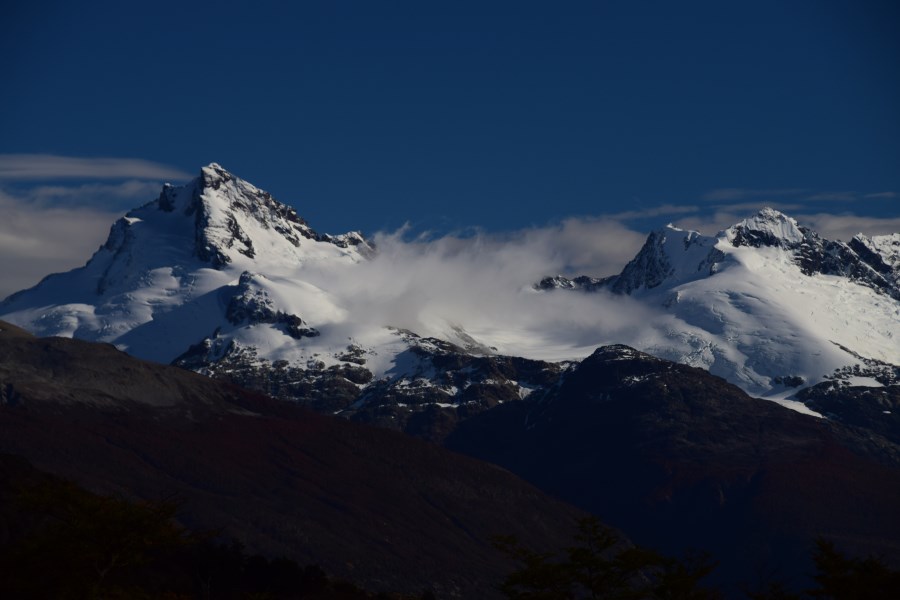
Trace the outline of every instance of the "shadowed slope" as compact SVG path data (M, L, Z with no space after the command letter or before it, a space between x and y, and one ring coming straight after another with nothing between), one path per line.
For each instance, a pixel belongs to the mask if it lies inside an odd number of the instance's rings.
M334 574L363 583L369 588L417 591L429 587L440 593L484 598L511 565L490 546L489 536L510 533L537 547L559 545L572 531L578 512L553 500L503 470L394 433L317 415L183 370L135 360L109 346L64 339L34 339L0 323L0 387L7 391L0 413L0 451L23 455L43 470L78 481L96 492L118 492L149 499L174 495L184 500L183 521L193 529L218 528L244 542L250 551L286 555L302 564L318 563Z
M639 544L651 545L671 554L690 546L708 550L723 561L716 577L727 582L753 582L759 573L778 569L781 576L800 576L811 571L808 546L817 534L837 540L840 546L856 553L875 552L900 563L900 473L897 447L885 439L788 410L776 404L753 399L725 381L702 370L661 360L620 345L600 348L536 402L505 405L462 423L446 445L506 467L540 487L595 514L626 531Z

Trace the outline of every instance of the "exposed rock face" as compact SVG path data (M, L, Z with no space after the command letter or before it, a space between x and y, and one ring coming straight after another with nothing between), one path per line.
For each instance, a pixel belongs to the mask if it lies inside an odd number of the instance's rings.
M200 177L186 185L178 187L166 184L156 200L130 212L112 226L108 239L91 261L100 272L97 293L102 295L146 275L141 269L148 255L161 254L151 246L161 237L176 237L170 250L183 250L173 255L169 252L170 263L188 262L184 252L214 268L221 270L241 256L248 259L263 258L267 255L282 255L287 261L297 256L302 240L330 244L343 249L354 248L362 255L371 253L372 249L358 232L335 236L316 232L290 207L277 201L268 193L236 177L213 162L202 169Z
M771 209L763 209L758 215L731 228L724 233L734 246L776 247L791 251L795 261L805 275L821 274L844 277L900 300L899 271L896 258L900 235L868 237L861 235L854 236L849 243L824 239L812 230L797 225L795 220Z
M201 177L195 181L190 191L190 203L183 208L185 215L195 215L195 252L198 257L219 268L232 261L232 250L250 258L256 257L253 241L241 223L248 221L274 233L280 238L295 247L299 247L303 238L312 241L330 243L343 248L366 245L364 239L357 233L334 236L317 233L290 207L277 201L268 193L236 177L213 162L201 170ZM178 198L187 194L186 190L167 186L163 191L158 202L160 210L173 211L178 207ZM216 192L214 201L211 197L210 191Z
M277 398L297 402L318 411L413 434L434 441L440 441L460 421L505 402L521 400L537 389L554 384L568 366L514 357L473 354L454 344L433 338L422 338L409 331L396 331L408 348L396 360L406 366L396 376L375 380L366 366L369 354L361 346L349 345L338 357L341 362L327 366L322 362L311 361L299 368L285 361L270 362L260 358L253 348L214 338L202 342L177 359L176 365L262 392Z
M340 413L350 419L396 429L437 442L442 441L459 422L507 402L515 402L527 398L533 391L554 385L568 366L514 357L473 355L452 344L432 338L420 338L409 332L403 332L410 341L409 357L419 365L414 373L401 379L376 381L366 388L357 401Z
M745 246L758 248L763 247L778 247L784 249L795 249L805 240L805 232L800 228L795 220L771 208L764 208L755 215L725 230L724 235L735 247Z
M564 289L576 289L586 291L594 291L605 286L609 278L597 278L586 276L579 276L572 279L567 278L561 275L557 275L544 278L538 283L534 287L539 290Z
M285 313L276 309L275 305L264 286L254 285L254 275L244 270L241 276L235 291L227 290L224 295L228 298L225 313L225 317L230 324L237 326L263 324L277 325L289 336L298 340L304 337L314 337L320 335L317 330L308 326L299 316Z
M900 383L884 385L852 385L849 379L836 379L800 390L797 395L806 405L833 420L874 433L900 444Z

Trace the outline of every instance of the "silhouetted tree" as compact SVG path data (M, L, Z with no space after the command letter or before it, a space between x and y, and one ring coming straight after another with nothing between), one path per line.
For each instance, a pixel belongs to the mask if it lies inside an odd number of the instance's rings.
M809 595L815 598L834 600L893 600L900 597L900 572L890 568L876 557L858 558L849 557L838 551L832 542L819 538L816 542L816 548L813 555L817 570L815 577L818 587L810 591Z
M0 598L54 600L194 600L205 599L228 600L372 600L376 598L411 600L416 596L366 590L350 582L331 578L317 565L302 567L290 559L249 555L237 540L227 544L215 542L211 533L196 534L179 527L174 519L179 505L170 501L145 502L95 495L71 483L48 478L42 484L9 485L18 495L0 495L0 514L15 514L21 521L15 536L0 537Z
M178 505L173 502L133 502L118 498L92 494L69 482L50 481L24 491L19 499L22 513L31 513L38 524L35 532L3 555L6 589L12 597L81 598L139 598L143 595L125 580L133 578L120 576L148 564L158 554L186 544L190 538L173 520Z
M559 552L536 552L521 545L513 536L495 537L495 546L520 564L501 584L500 589L508 598L518 600L572 600L584 598L618 600L663 599L668 600L705 600L720 597L717 592L700 587L700 581L714 569L715 565L706 555L694 554L683 560L666 557L652 551L624 543L615 532L601 524L596 518L588 517L579 521L576 544Z

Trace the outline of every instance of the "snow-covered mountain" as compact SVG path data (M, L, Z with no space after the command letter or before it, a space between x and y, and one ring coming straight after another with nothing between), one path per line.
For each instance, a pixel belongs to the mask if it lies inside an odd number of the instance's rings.
M403 297L423 292L396 270L371 271L391 261L358 233L333 236L315 232L294 210L213 163L187 186L165 186L158 198L115 222L108 238L84 267L53 276L0 302L0 317L41 336L54 335L108 342L140 358L175 364L257 388L278 397L302 400L323 411L360 415L387 424L426 409L471 414L553 383L576 361L603 344L620 343L675 361L705 368L751 393L805 408L786 399L798 390L839 375L851 383L878 386L895 381L900 360L900 234L870 238L860 235L847 243L827 241L770 208L712 237L671 227L652 233L637 256L618 275L602 279L551 277L532 288L529 281L517 282L509 297L516 301L516 310L440 312L452 302L426 302L429 310L405 320ZM636 315L629 326L619 324L625 312ZM530 310L518 320L502 314ZM563 293L562 289L590 290L592 294ZM370 293L375 281L383 295Z
M473 382L497 387L501 399L521 397L545 379L540 370L559 371L555 364L526 361L522 383L516 369L501 369L506 376L487 364L471 368L462 376L448 376L444 357L457 354L467 360L494 352L467 335L460 326L438 323L435 328L448 332L444 340L423 336L389 322L379 323L348 308L357 289L332 289L333 279L352 280L376 251L358 232L333 236L316 232L290 207L212 163L196 179L181 187L165 186L157 199L127 214L112 226L108 239L82 268L48 276L35 287L13 294L0 304L4 318L40 336L59 336L111 343L135 356L159 362L179 364L205 374L226 378L286 399L300 399L321 410L331 412L363 409L365 392L389 392L395 403L448 406L472 401L463 394ZM477 401L487 407L497 402L494 397Z
M782 399L792 396L794 389L837 376L855 384L877 387L897 381L900 353L900 234L870 238L859 234L848 243L826 240L782 213L768 208L712 237L670 226L652 233L636 257L618 275L602 279L547 277L536 286L540 290L570 289L630 296L644 305L660 308L659 316L634 338L619 340L657 356L708 369L756 395Z
M364 260L373 250L357 232L333 237L315 232L289 207L278 202L268 194L213 164L203 168L199 177L181 188L166 185L157 199L127 214L113 225L108 238L83 268L48 276L35 287L8 297L0 310L38 334L71 337L113 343L136 356L167 363L215 330L242 339L240 334L250 323L264 322L288 341L314 332L304 326L304 319L324 320L341 310L329 299L327 293L295 279L296 272L326 264L333 269Z

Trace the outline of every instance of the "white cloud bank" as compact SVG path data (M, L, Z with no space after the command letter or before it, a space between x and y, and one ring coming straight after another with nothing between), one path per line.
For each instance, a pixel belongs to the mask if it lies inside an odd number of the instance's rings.
M0 298L35 284L46 275L82 265L105 239L111 224L129 208L143 204L158 195L163 180L179 182L192 176L175 167L140 159L116 158L84 158L42 154L0 154L0 243ZM91 180L73 185L65 180Z
M63 207L45 206L23 201L0 191L0 246L0 299L11 293L34 285L47 274L63 271L83 265L105 239L111 225L121 214L83 206Z
M569 219L559 224L502 234L483 234L467 238L447 237L430 240L405 241L401 233L375 235L378 252L373 260L347 268L318 271L305 267L302 279L329 292L353 318L344 330L331 331L331 339L344 339L365 325L377 328L387 324L438 337L452 337L452 329L456 324L480 340L489 340L501 353L551 359L563 357L578 358L602 341L634 336L650 319L649 311L629 298L602 294L540 294L531 287L543 277L561 272L615 274L639 250L645 236L609 219Z

